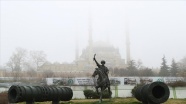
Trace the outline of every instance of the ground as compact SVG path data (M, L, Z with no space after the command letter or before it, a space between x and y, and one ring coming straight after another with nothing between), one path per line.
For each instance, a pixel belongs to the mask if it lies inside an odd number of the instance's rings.
M108 99L103 99L103 102L100 104L142 104L142 103L138 101L134 98L114 98L110 100ZM98 99L74 99L68 102L60 102L60 104L99 104ZM162 104L186 104L186 99L170 99L166 102ZM34 103L37 104L51 104L51 102L44 102L42 103ZM26 104L24 103L18 103L21 104Z

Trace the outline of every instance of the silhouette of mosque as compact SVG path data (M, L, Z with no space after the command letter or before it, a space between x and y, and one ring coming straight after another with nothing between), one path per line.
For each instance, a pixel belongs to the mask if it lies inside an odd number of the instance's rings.
M76 43L75 60L74 59L73 63L65 63L59 64L61 63L56 63L50 64L52 63L46 63L39 67L38 70L39 71L43 71L50 70L55 72L68 71L94 71L94 69L96 66L96 65L93 60L94 55L96 52L96 59L97 59L99 63L101 60L105 60L106 62L105 66L106 65L109 68L126 68L127 64L130 60L130 52L129 33L127 28L126 30L126 60L121 58L121 55L118 48L116 48L107 41L101 41L93 42L92 35L91 18L89 18L89 37L88 44L86 48L82 50L82 54L80 56L79 54L78 43ZM126 27L128 27L127 25Z

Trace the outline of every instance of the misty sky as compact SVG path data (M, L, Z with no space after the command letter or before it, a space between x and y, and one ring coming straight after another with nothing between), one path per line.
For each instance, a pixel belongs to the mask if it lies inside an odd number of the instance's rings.
M8 60L17 47L24 48L28 50L43 50L47 55L47 59L52 62L72 62L75 58L75 43L76 37L78 37L79 43L79 52L81 55L81 50L85 48L88 44L89 13L91 14L92 22L92 27L93 41L108 41L117 48L119 48L122 58L126 59L126 45L125 34L127 27L129 31L131 47L131 56L133 60L141 60L144 66L151 67L160 67L162 61L161 59L164 54L170 66L170 64L173 57L177 61L186 56L186 1L159 1L119 1L72 1L39 1L35 0L21 1L4 1L0 1L0 65L5 65ZM126 27L126 22L129 25Z

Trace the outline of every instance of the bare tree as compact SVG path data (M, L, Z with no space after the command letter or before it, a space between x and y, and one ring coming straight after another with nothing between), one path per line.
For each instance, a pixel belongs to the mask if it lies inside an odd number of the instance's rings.
M46 54L42 51L32 51L31 50L30 55L33 61L36 66L36 70L38 70L38 67L43 65L46 61Z
M177 75L183 77L185 77L186 79L186 57L184 57L184 58L180 60L177 64L178 66L178 70L179 68Z
M186 57L185 57L182 59L181 60L178 64L179 65L179 69L184 70L186 70Z
M13 75L15 78L16 81L19 76L20 71L22 70L22 66L24 62L27 52L25 49L21 48L16 48L15 52L13 53L8 62L7 65L9 67L12 69Z
M29 62L25 62L24 65L25 70L26 68L27 77L36 77L37 75L37 71L36 73L35 66L34 68L32 64L29 60Z
M54 72L51 70L47 70L42 72L43 73L43 77L46 78L53 77L54 76Z
M27 52L25 49L21 48L16 48L15 52L13 53L8 62L7 65L9 67L13 70L11 71L21 71L21 67L23 62L24 62Z
M33 69L31 69L27 71L27 75L30 77L37 77L37 72Z

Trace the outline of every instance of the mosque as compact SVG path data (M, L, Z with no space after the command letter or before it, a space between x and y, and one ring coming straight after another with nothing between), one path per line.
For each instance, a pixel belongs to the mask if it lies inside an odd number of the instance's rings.
M88 44L86 48L82 50L82 54L80 56L79 53L78 44L76 44L75 59L72 63L65 63L59 64L61 63L56 63L50 64L52 63L46 63L38 68L38 71L43 71L50 70L56 72L72 71L70 72L79 71L90 71L95 69L96 65L93 60L94 55L96 52L96 58L99 63L101 60L105 60L106 62L105 66L106 65L109 68L126 68L127 66L127 64L130 60L130 50L129 33L127 28L126 30L126 34L124 34L126 37L126 60L121 58L121 54L119 53L119 49L114 47L114 46L107 41L101 41L93 42L92 35L91 19L89 19L89 31L88 36L89 34Z

